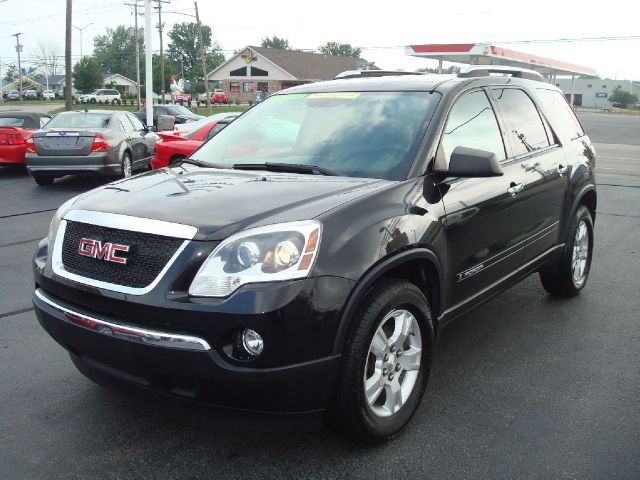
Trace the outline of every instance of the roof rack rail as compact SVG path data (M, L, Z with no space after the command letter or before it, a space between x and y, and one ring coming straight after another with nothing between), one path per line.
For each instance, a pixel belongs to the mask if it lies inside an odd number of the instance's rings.
M482 66L470 66L459 72L457 76L461 78L468 78L488 76L492 74L508 74L513 77L539 81L544 81L544 77L537 71L515 67L507 66L486 65Z
M393 76L416 75L420 75L420 72L389 71L381 70L353 70L349 71L342 72L335 76L334 79L362 78L370 77Z

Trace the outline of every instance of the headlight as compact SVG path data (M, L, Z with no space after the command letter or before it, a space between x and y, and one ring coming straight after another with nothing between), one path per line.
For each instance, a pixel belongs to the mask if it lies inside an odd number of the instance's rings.
M321 224L316 221L301 221L273 225L246 230L230 237L222 242L208 257L197 273L189 289L189 295L204 297L226 297L243 285L253 283L287 280L306 277L312 268L319 248L321 235Z
M80 195L77 195L64 203L56 210L51 221L48 236L49 243L52 244L59 225L62 218L69 210L73 203L78 199Z

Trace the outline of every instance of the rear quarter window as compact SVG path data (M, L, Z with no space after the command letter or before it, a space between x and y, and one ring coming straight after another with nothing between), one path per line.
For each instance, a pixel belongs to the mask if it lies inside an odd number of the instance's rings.
M22 118L18 118L7 117L3 118L0 118L0 126L1 126L21 127L24 123L24 119Z
M570 141L586 135L582 127L563 94L559 91L539 88L535 90L540 104L552 127L562 142Z

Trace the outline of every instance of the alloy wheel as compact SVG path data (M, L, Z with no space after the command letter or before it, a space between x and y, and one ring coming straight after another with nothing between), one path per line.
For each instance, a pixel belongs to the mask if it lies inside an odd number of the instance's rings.
M380 323L373 336L368 352L364 375L364 393L366 401L373 414L379 417L389 417L397 413L408 399L416 383L421 365L422 347L422 339L419 325L413 314L406 309L397 309L386 315Z

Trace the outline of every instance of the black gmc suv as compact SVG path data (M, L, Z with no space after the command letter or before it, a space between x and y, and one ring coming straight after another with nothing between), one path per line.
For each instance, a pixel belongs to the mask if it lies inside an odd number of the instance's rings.
M290 88L255 106L178 165L106 185L67 201L54 215L48 237L40 242L34 260L35 290L33 299L40 324L68 351L78 370L98 383L145 391L210 406L225 420L290 419L320 424L323 419L342 432L366 442L381 442L399 434L416 410L427 384L435 341L444 325L536 271L545 289L553 295L575 296L586 284L592 255L596 197L593 147L561 92L534 72L512 69L473 68L457 76L354 74L342 79Z

